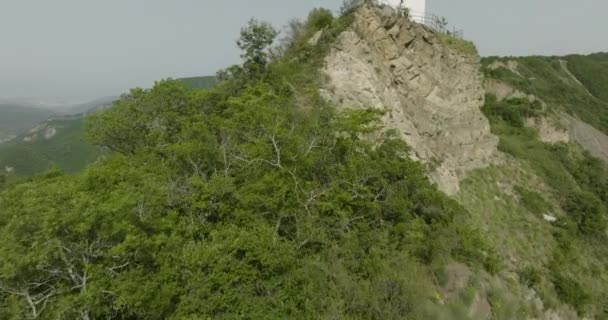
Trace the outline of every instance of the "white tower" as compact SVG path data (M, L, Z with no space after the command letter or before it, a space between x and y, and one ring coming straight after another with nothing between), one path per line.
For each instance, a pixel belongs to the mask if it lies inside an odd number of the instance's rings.
M410 16L413 20L417 22L424 23L426 15L426 0L380 0L379 3L396 8L400 8L402 4L410 10Z

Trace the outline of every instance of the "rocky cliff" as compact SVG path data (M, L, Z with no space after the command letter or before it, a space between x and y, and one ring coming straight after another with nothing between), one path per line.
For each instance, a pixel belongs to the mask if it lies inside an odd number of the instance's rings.
M490 124L480 110L484 103L484 91L477 57L462 52L443 43L438 35L433 30L402 17L388 7L364 6L355 12L353 25L338 37L325 61L324 71L327 81L322 90L324 98L343 108L381 108L387 111L384 120L388 129L395 129L414 151L414 156L430 166L432 178L445 193L454 194L459 190L459 183L471 170L486 166L495 156L498 139L490 133Z

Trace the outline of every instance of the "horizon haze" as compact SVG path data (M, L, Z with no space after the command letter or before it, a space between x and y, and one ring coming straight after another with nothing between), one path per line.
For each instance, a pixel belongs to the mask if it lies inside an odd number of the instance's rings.
M48 105L76 104L101 97L118 95L135 86L148 87L159 79L211 75L222 68L240 61L238 49L235 44L240 28L252 17L268 21L280 30L291 18L303 18L313 8L322 6L337 12L343 0L287 1L273 0L218 2L188 0L164 1L137 0L127 1L111 0L86 4L77 0L35 1L0 0L1 7L0 16L0 100L36 101ZM475 42L483 56L494 55L509 56L540 54L545 55L584 54L608 50L608 44L598 41L608 25L603 16L608 10L608 3L586 0L575 3L563 0L541 0L531 3L525 0L503 1L469 0L459 3L447 0L428 0L428 13L446 17L454 27L464 30L465 37Z

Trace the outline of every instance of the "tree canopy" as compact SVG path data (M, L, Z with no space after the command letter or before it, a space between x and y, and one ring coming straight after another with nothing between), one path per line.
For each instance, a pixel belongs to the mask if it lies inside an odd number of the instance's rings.
M178 81L162 80L150 89L133 89L110 108L88 117L87 134L91 141L105 150L103 157L80 174L67 176L55 169L0 191L0 319L98 319L317 318L352 318L393 319L419 316L434 297L432 267L454 259L494 271L492 251L476 232L457 222L467 211L438 191L426 178L423 166L408 157L409 149L394 133L382 129L378 111L367 110L340 112L315 97L297 97L312 92L287 90L295 83L300 89L311 85L310 71L316 61L293 59L312 49L298 41L283 56L268 61L267 49L276 35L266 24L253 22L242 32L241 46L247 72L262 73L261 77L225 80L211 90L190 90ZM343 23L336 19L329 27Z

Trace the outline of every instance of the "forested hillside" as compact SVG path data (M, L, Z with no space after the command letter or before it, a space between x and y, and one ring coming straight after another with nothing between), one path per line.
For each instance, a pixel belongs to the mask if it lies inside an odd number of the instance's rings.
M19 179L41 173L55 166L66 173L75 173L80 171L95 160L101 151L85 139L84 122L87 115L111 106L113 100L118 98L101 98L90 102L71 107L64 111L69 115L56 115L28 127L26 131L15 136L13 140L4 144L0 144L0 169L9 169L8 176L11 180ZM214 76L198 77L177 80L192 90L210 88L217 82Z
M52 114L52 111L28 106L24 106L8 103L0 103L0 143L10 139L15 136L32 127L39 122L44 120Z
M380 129L377 111L338 113L311 90L297 97L292 88L314 88L320 77L315 70L325 50L337 33L349 24L349 15L335 19L327 10L315 11L298 37L289 46L284 56L270 57L267 50L277 33L270 26L252 21L241 35L245 64L229 68L217 89L190 91L177 81L162 81L149 90L136 89L115 103L114 107L90 117L87 130L92 142L113 151L78 176L66 176L54 170L1 192L0 282L2 318L175 318L322 318L333 317L394 318L421 315L435 298L433 269L455 259L492 272L495 268L493 257L475 231L457 222L467 212L428 183L421 165L403 157L409 149L389 132L381 133L372 141L360 137ZM326 45L313 48L304 41L322 27L331 30L323 40Z
M74 173L80 171L96 159L98 153L96 148L85 140L83 134L83 115L77 115L51 118L39 124L27 132L0 146L0 168L9 169L11 179L26 177L41 173L55 166L66 173Z

